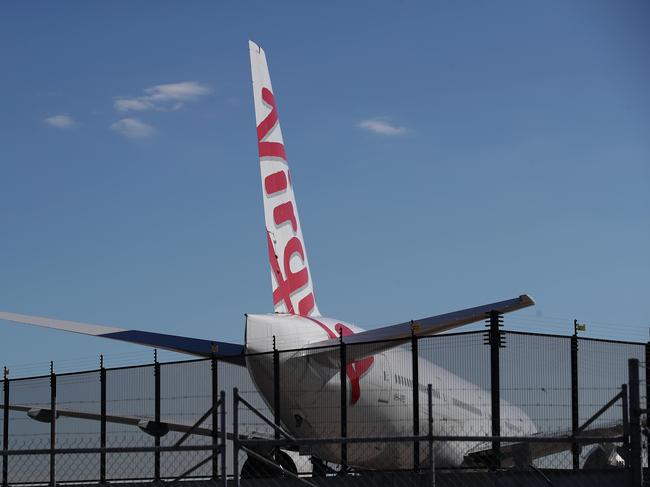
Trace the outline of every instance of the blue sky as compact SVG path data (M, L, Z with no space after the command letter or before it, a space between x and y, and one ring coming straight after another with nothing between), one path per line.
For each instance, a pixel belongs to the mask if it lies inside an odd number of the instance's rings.
M530 293L539 305L507 319L509 328L569 333L574 316L589 324L587 336L647 340L650 317L650 6L645 2L589 1L565 2L288 2L280 5L258 2L3 2L0 6L0 157L1 177L0 310L239 342L243 339L243 313L272 310L269 269L266 257L247 41L256 39L267 51L321 313L369 327L416 318ZM150 359L152 353L144 348L5 323L0 323L0 362L19 372L44 371L47 360L71 368L93 365L98 353L106 353L109 365Z

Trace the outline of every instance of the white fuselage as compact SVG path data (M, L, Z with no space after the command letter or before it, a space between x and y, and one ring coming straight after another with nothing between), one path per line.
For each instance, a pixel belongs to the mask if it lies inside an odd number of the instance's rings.
M352 325L328 318L275 314L274 315L247 315L246 344L248 354L273 350L273 336L280 354L280 407L282 423L296 437L337 437L341 436L340 379L337 341L332 339L331 361L316 360L308 350L309 344L335 337L342 328L345 335L364 331ZM347 365L348 437L379 436L407 436L413 434L413 370L410 346L388 349ZM489 436L491 431L491 402L489 392L421 357L418 362L420 434L426 434L428 427L428 384L432 385L433 435ZM349 444L348 449L348 463L357 467L372 468L408 468L413 466L413 443L385 443L376 444ZM273 405L273 357L269 353L247 357L248 370L259 391L269 406ZM532 420L520 409L501 400L501 436L520 436L536 433ZM459 466L466 454L479 446L479 442L436 442L434 446L435 463L440 466ZM325 444L311 449L314 455L324 460L341 463L340 444ZM421 442L421 463L425 466L429 456L426 442Z

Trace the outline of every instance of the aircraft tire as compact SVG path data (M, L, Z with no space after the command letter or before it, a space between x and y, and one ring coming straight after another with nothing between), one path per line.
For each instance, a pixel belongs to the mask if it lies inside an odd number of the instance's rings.
M248 457L243 466L240 475L242 479L273 478L284 477L285 475L268 465L252 457ZM297 474L297 468L294 462L288 454L279 449L274 449L271 453L269 460L279 465L285 470L295 474Z

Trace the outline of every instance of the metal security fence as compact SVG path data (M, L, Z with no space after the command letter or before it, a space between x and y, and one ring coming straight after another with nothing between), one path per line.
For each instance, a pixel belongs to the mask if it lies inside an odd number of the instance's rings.
M583 485L591 484L640 486L648 455L645 436L648 401L646 374L650 344L504 331L499 314L486 316L486 330L419 337L415 326L411 338L402 342L347 345L342 341L327 348L282 350L246 356L247 363L264 371L264 378L254 385L247 369L214 358L115 368L60 374L15 379L5 374L2 384L0 425L2 485L75 484L92 482L197 481L253 485L260 482L327 484L334 481L349 484L481 485L490 480L503 485ZM534 429L522 427L521 412L531 419ZM307 379L317 366L320 381Z

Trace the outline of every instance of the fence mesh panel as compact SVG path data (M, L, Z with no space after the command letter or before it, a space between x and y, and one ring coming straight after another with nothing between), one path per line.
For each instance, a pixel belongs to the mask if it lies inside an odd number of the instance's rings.
M279 410L282 427L296 438L325 438L408 437L416 433L416 417L420 436L429 433L428 389L431 385L431 422L433 435L488 436L492 433L491 352L484 330L417 338L417 361L413 360L413 341L373 343L344 346L348 363L341 367L342 350L338 340L330 347L261 353L247 356L247 367L216 361L216 389L226 391L226 433L234 433L233 388L249 405L239 402L237 428L240 438L264 441L285 437L272 428L276 412L274 384L279 384ZM257 447L238 451L239 468L235 472L232 441L226 449L227 475L242 474L244 478L277 475L274 470L254 457L260 454L303 475L340 471L345 449L348 466L365 465L375 473L363 472L367 482L425 483L430 461L434 461L439 485L475 485L472 475L486 474L474 461L477 453L491 450L491 441L468 440L435 441L431 454L428 442L405 439L396 442L376 441L349 444L329 443ZM503 347L499 349L501 436L570 435L572 425L571 338L503 331ZM578 423L583 424L620 391L628 379L628 358L640 359L641 405L645 407L645 345L579 338L578 343ZM133 422L154 422L156 407L156 366L149 365L106 370L106 414L128 419L132 424L107 423L107 448L153 447L157 441ZM181 429L191 427L213 407L213 363L211 359L159 364L160 421ZM100 447L100 371L56 375L57 410L90 413L93 420L60 416L56 422L56 449L84 449ZM149 480L155 477L155 452L117 452L106 453L106 480ZM50 449L50 423L32 420L24 411L9 411L10 438L6 450ZM160 452L160 477L173 479L203 462L187 477L210 478L213 472L212 450ZM56 454L56 479L61 482L90 482L99 480L100 453ZM565 448L522 465L530 473L530 486L543 479L534 468L551 477L559 472L575 486L594 482L586 471L573 479L571 450ZM50 376L10 380L10 405L49 410L51 398ZM50 482L50 453L34 455L11 455L7 464L10 484ZM198 433L188 436L183 445L212 447L213 414L207 414ZM590 429L620 427L623 415L620 400L591 424ZM172 430L160 438L160 446L173 447L184 433ZM580 466L584 467L597 445L586 445L581 449ZM342 428L341 373L344 378L346 428ZM311 457L325 461L313 467ZM495 475L516 475L508 470ZM0 414L0 433L4 425Z
M130 368L110 369L106 371L107 405L107 415L126 416L153 420L155 411L154 397L155 393L154 369L152 365ZM107 478L116 480L123 479L133 479L152 478L154 473L153 453L115 453L107 456ZM137 447L154 446L154 438L134 427L120 424L107 423L107 447Z
M33 421L24 412L10 411L9 418L10 437L8 445L10 450L31 449L45 449L50 448L50 428L49 424ZM26 406L33 408L43 407L50 408L50 377L39 377L37 378L12 380L10 386L10 404ZM8 479L10 483L45 482L49 481L49 455L44 455L25 457L9 457L8 462Z

